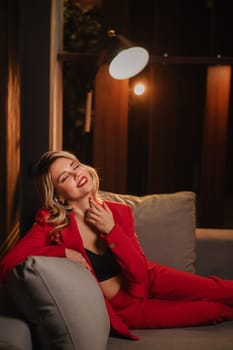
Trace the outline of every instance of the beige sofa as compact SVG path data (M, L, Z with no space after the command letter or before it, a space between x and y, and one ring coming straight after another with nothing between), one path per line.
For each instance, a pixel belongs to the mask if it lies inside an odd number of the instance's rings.
M109 336L109 321L102 295L96 282L89 272L77 264L63 258L29 257L26 261L15 268L10 275L5 285L1 287L0 309L1 313L0 322L0 349L19 349L26 350L37 349L88 350L92 349L99 350L134 350L138 349L169 350L177 349L192 350L233 350L233 322L226 322L213 326L191 327L175 329L132 330L140 339L135 341ZM149 259L183 270L204 275L215 274L221 277L233 279L233 230L209 229L196 229L195 202L195 194L191 192L181 192L169 194L151 195L142 197L102 192L103 198L127 203L132 206L135 219L136 230L142 246Z

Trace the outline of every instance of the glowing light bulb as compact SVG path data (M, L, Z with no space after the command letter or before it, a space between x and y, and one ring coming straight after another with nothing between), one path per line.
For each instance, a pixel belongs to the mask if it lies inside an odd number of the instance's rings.
M144 94L145 90L145 85L141 83L137 83L134 87L134 92L136 95L140 95Z

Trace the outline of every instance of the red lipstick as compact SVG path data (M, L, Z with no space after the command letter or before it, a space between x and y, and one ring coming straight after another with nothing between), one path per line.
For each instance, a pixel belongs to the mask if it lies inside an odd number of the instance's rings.
M79 180L77 186L80 187L84 186L87 182L88 181L86 176L82 176Z

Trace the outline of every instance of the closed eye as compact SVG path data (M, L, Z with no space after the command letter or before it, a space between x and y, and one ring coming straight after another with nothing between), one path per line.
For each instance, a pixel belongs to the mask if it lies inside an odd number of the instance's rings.
M69 178L70 172L70 171L66 171L62 172L58 178L58 182L63 183ZM79 167L81 164L79 162L73 161L70 165L70 166L71 172L76 171Z
M80 163L75 163L73 166L73 170L76 170L78 167L79 169Z
M60 182L62 183L66 181L68 179L69 175L68 174L64 175L64 176L60 178Z

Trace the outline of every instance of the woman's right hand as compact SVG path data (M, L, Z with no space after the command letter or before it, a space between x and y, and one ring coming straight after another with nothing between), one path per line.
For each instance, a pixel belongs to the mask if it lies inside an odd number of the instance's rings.
M67 248L65 249L66 257L69 259L75 262L77 262L81 264L84 267L90 271L92 270L91 267L81 253L78 252L78 251Z

